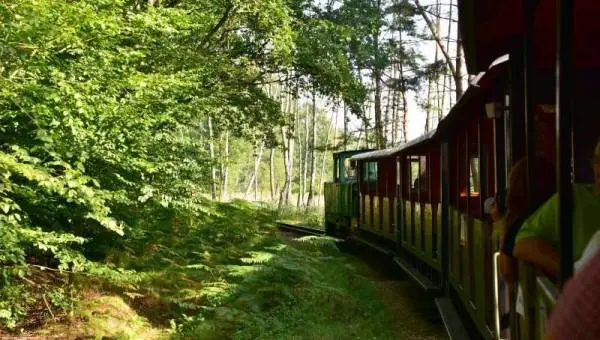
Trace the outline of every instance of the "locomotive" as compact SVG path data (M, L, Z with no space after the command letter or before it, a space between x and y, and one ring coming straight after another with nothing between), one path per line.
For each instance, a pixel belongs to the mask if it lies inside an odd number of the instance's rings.
M468 72L472 75L468 88L435 130L400 146L388 149L343 151L334 154L334 179L324 185L326 233L359 241L387 255L423 289L432 293L451 339L501 339L497 262L501 236L494 232L490 218L484 211L484 202L489 196L505 201L510 169L518 160L527 159L527 195L534 195L532 180L542 169L534 169L533 157L543 157L557 169L556 180L559 203L561 274L557 281L547 277L528 263L520 262L518 283L523 293L524 311L517 313L512 303L510 311L510 339L543 339L547 318L559 295L560 287L573 273L572 184L593 181L589 162L599 135L600 120L596 101L600 96L600 59L593 46L600 34L600 26L594 19L600 11L600 2L590 0L568 1L523 0L458 0L459 21Z

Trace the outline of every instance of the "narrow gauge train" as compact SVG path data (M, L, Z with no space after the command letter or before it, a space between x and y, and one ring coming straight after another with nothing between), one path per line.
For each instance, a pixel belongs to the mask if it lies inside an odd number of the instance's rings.
M401 268L424 289L436 295L436 302L450 336L455 339L479 338L501 339L499 317L496 260L500 243L483 208L485 198L496 195L504 201L510 168L520 159L545 158L555 166L559 203L561 274L557 281L546 277L527 263L519 262L519 284L523 292L524 312L517 314L511 303L511 339L541 339L544 335L545 323L559 293L559 288L573 272L573 218L572 184L593 181L589 162L600 133L600 116L597 112L600 95L600 59L594 45L600 39L600 2L589 0L569 1L523 0L459 0L459 23L463 38L467 68L472 77L469 88L434 131L401 146L385 150L341 152L334 155L334 181L325 185L325 220L328 233L345 236L362 242L392 257ZM535 194L531 178L544 169L535 169L528 162L526 179L529 197Z

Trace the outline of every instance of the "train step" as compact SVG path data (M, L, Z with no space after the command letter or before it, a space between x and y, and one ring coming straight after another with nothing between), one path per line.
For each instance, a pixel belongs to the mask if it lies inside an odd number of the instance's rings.
M453 340L469 340L470 337L466 329L462 323L457 311L454 306L452 302L449 298L436 298L435 302L444 324L450 339Z
M365 239L358 236L352 236L352 240L353 239L369 247L386 256L391 257L395 255L395 251L391 249L387 248L376 243Z
M437 293L441 291L441 288L421 273L414 267L403 259L399 257L394 257L394 263L396 264L408 275L425 291L429 293Z

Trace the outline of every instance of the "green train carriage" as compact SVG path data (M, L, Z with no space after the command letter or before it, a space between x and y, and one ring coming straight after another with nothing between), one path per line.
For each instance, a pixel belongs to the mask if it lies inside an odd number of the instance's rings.
M368 152L370 150L352 150L333 153L333 181L324 183L325 223L327 235L346 237L350 235L353 227L357 226L358 212L358 191L356 175L356 170L354 164L350 159L353 156L362 153Z

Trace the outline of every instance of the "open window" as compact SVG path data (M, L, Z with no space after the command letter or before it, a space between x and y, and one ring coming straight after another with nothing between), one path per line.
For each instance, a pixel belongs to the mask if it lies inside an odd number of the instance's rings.
M336 183L340 182L340 157L336 157L338 156L334 157L334 182L336 182Z
M480 197L480 190L481 186L479 173L480 159L478 156L471 156L469 163L469 191L471 197Z
M344 172L345 178L347 181L351 181L355 179L356 175L356 161L353 161L348 158L347 157L344 161Z
M419 190L420 184L420 175L419 177L420 172L419 165L420 167L419 161L419 157L417 156L411 156L410 159L410 183L411 192L416 194Z
M363 165L363 181L366 182L376 182L378 178L378 169L377 162L364 162Z

